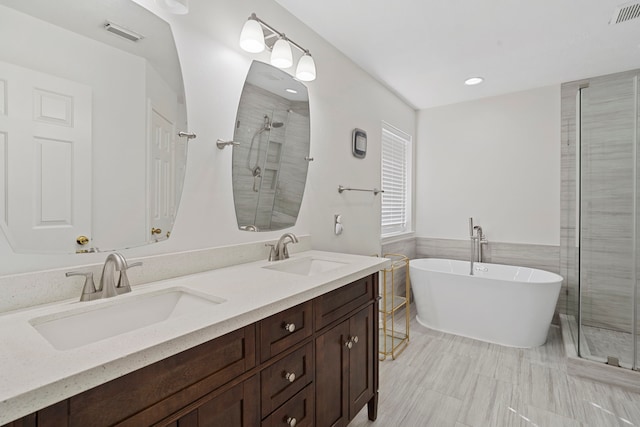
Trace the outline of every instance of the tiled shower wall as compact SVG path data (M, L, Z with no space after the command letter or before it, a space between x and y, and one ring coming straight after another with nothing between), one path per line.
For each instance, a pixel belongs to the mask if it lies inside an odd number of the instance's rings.
M577 154L578 90L583 86L581 124L582 153L581 182L581 217L582 239L580 273L582 293L582 324L626 332L631 330L633 302L633 268L634 176L634 165L637 161L633 156L636 144L638 119L636 114L638 70L565 83L561 88L562 134L561 247L561 268L568 291L566 314L577 315L579 294L578 290L577 193Z

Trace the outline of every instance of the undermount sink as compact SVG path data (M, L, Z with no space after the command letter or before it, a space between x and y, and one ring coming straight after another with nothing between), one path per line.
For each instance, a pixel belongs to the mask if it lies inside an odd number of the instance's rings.
M273 264L264 267L262 268L288 273L306 276L310 276L328 271L348 265L347 263L312 257L305 257L305 258L285 260L286 261L278 261Z
M226 300L207 295L201 294L182 288L171 288L163 290L121 299L117 297L105 300L100 304L90 307L84 307L57 314L31 319L30 323L56 350L67 350L79 347L128 332L191 313L212 308Z

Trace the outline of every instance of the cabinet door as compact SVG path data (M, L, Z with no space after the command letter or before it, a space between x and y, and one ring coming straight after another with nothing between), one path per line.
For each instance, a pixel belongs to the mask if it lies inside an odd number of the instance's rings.
M316 427L338 427L347 425L349 408L348 401L348 376L349 352L345 345L349 338L349 320L346 320L316 338L316 372L315 376L316 392Z
M36 421L37 423L36 413L33 413L29 415L14 421L7 424L3 425L3 427L36 427L37 425Z
M255 398L259 393L259 379L255 376L220 393L214 393L212 398L202 400L195 409L171 423L165 425L169 427L207 427L211 426L238 427L252 427L260 425L259 400Z
M350 334L350 338L353 342L352 348L348 350L349 356L349 368L348 372L349 380L349 410L350 418L354 417L374 395L375 391L374 376L374 364L377 363L377 352L374 346L374 307L370 305L349 319L350 326L349 330Z
M68 425L68 399L55 404L19 419L4 425L3 427L56 427Z

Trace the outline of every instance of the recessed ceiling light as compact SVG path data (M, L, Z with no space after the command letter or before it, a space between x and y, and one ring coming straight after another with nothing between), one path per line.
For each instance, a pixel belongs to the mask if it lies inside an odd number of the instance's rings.
M298 93L297 90L289 88L286 88L285 91L290 93L294 94Z
M482 83L484 80L484 78L480 77L471 77L464 81L465 85L470 85L468 86L475 85Z

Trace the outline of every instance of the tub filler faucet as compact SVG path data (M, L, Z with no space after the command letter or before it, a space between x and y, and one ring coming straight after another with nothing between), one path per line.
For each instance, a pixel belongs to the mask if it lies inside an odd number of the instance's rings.
M474 275L474 262L482 262L482 245L488 244L486 237L483 233L482 227L478 225L474 226L472 217L469 218L469 223L470 239L471 243L470 248L470 275Z

